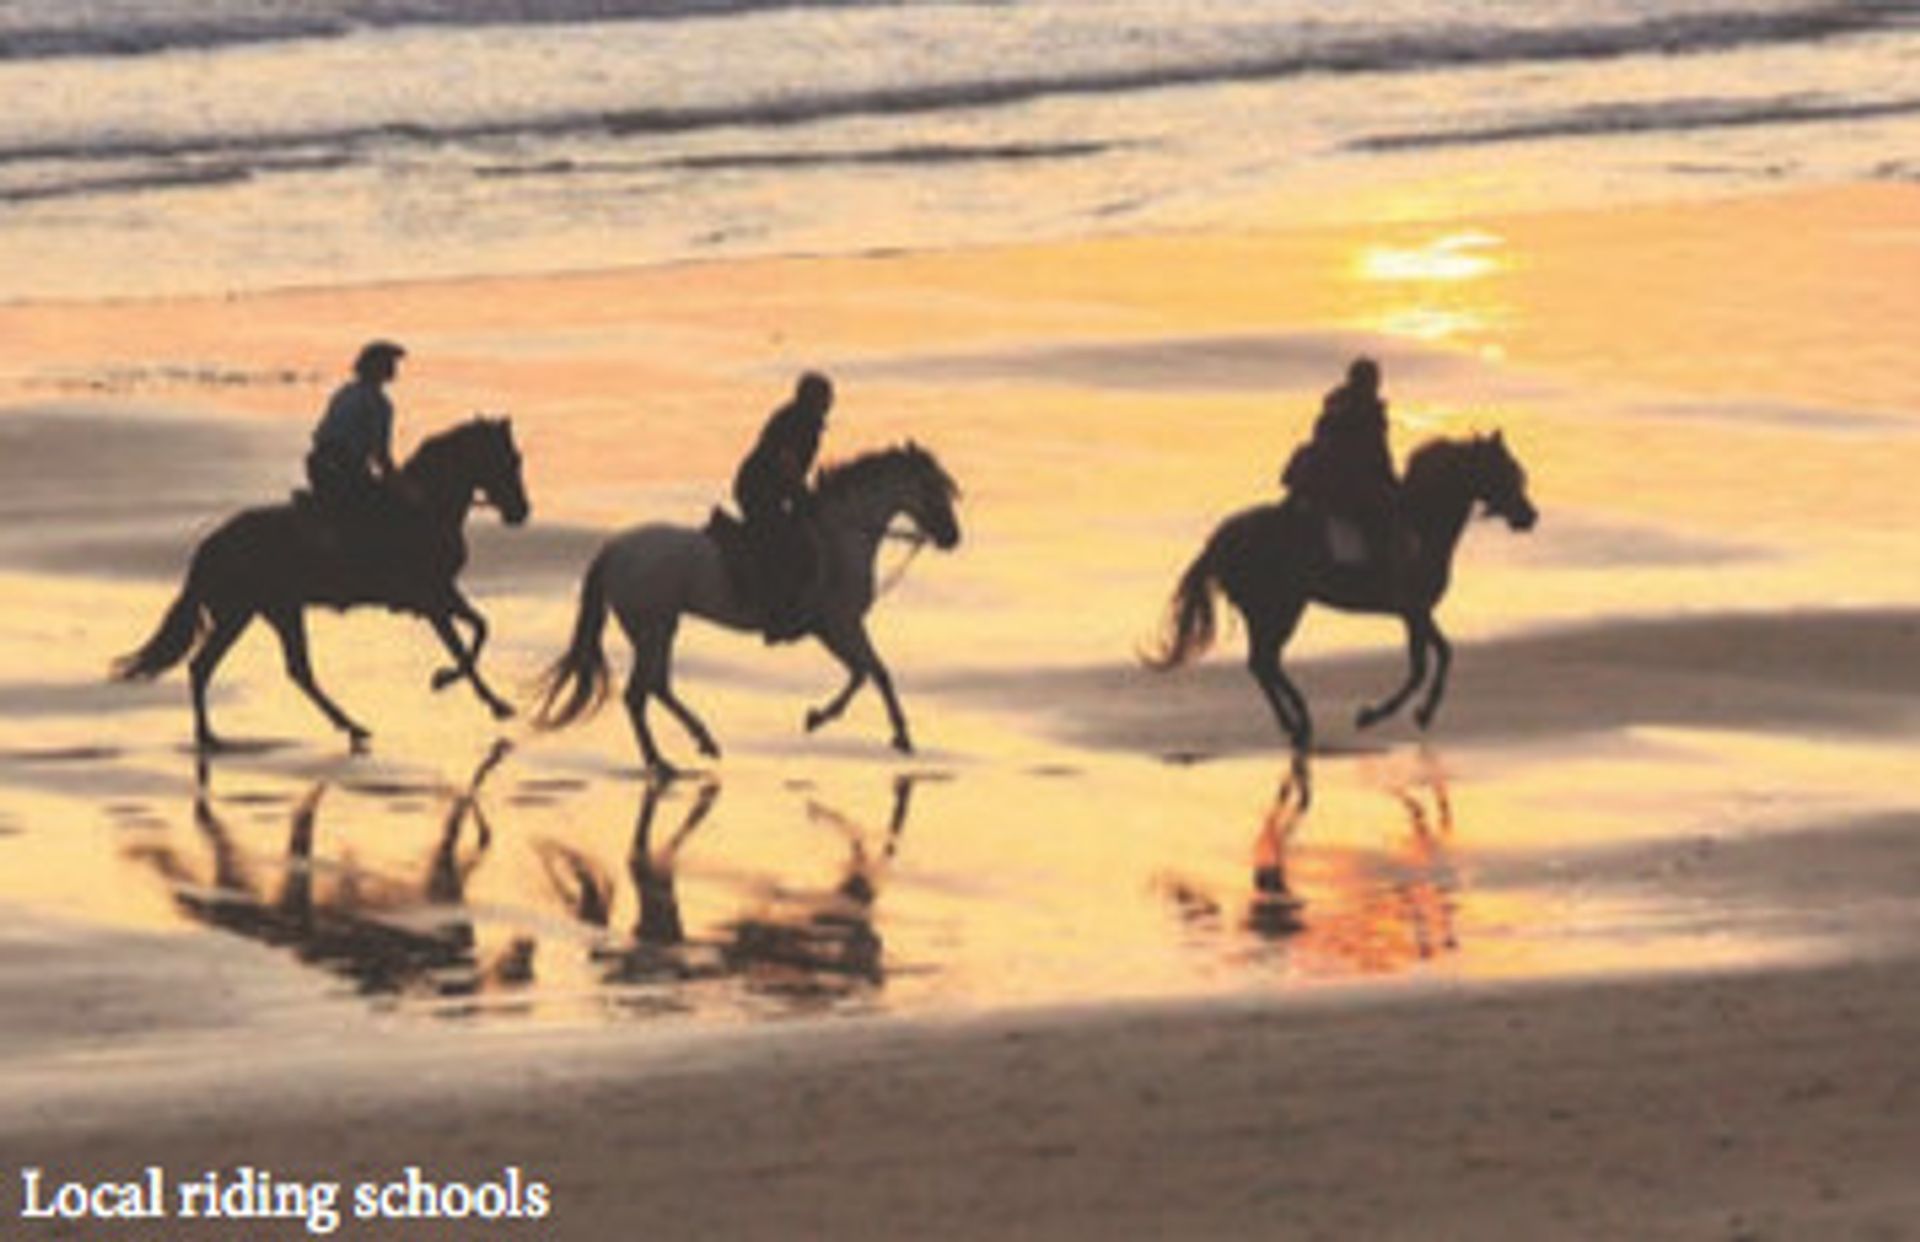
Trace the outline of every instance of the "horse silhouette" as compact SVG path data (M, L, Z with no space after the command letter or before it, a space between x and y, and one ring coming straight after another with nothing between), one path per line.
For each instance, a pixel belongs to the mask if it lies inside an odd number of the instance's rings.
M673 772L656 744L646 718L648 699L658 698L684 727L705 757L716 757L720 750L704 723L676 696L669 681L672 647L681 616L691 614L732 629L757 631L764 621L759 608L736 586L717 538L706 529L651 523L619 534L602 546L583 579L572 645L543 675L535 720L543 728L559 728L591 715L607 698L610 674L600 641L609 610L617 616L636 653L624 696L643 761L655 773ZM875 600L874 561L893 517L905 513L923 537L945 551L957 545L961 536L954 509L958 486L930 452L912 443L870 453L819 473L814 522L823 554L813 633L847 670L849 681L833 699L807 712L805 726L809 733L841 715L854 695L871 678L884 698L896 750L912 752L909 731L888 671L867 635L865 616Z
M1328 553L1325 516L1296 498L1243 510L1220 523L1182 577L1171 601L1160 646L1145 657L1151 668L1170 670L1205 652L1215 634L1213 592L1222 591L1245 619L1248 637L1248 667L1296 751L1311 750L1313 723L1304 697L1282 668L1281 653L1310 601L1353 612L1397 615L1406 627L1410 670L1404 683L1387 698L1358 712L1358 727L1367 728L1397 712L1423 683L1429 689L1414 718L1423 730L1430 725L1445 694L1452 649L1432 616L1450 583L1453 555L1476 504L1523 533L1536 525L1538 514L1528 497L1525 472L1498 432L1490 436L1431 441L1412 454L1401 489L1400 514L1412 549L1397 586L1376 566L1356 568L1338 565ZM1436 657L1432 680L1428 682L1428 652Z
M212 730L206 707L206 689L223 657L256 616L264 617L280 637L287 674L358 750L370 732L350 717L317 685L310 663L304 616L307 606L323 605L339 609L371 604L420 615L430 622L455 662L432 677L436 691L464 678L499 719L514 710L487 686L476 665L488 633L486 622L454 584L468 554L462 527L478 496L497 509L508 526L522 524L530 511L521 476L521 460L508 419L477 418L424 440L399 472L402 490L418 498L420 537L396 541L393 572L376 576L350 558L306 503L246 509L219 526L196 547L181 591L146 645L116 661L111 674L118 680L152 680L188 656L197 747L208 752L226 745ZM471 626L471 644L464 642L453 621Z

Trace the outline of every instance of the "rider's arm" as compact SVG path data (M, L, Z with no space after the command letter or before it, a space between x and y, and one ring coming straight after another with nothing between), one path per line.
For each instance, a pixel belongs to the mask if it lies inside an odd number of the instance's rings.
M385 480L393 476L396 470L391 451L393 412L391 404L383 393L376 393L371 404L370 416L373 424L371 459L376 477Z

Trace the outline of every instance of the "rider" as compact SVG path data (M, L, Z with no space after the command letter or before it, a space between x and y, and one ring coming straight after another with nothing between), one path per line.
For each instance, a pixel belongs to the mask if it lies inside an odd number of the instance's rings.
M1348 517L1360 527L1373 562L1384 566L1397 584L1402 571L1398 513L1399 488L1389 447L1387 405L1380 395L1381 377L1379 364L1367 356L1353 359L1344 382L1327 393L1310 442L1295 453L1283 473L1282 484L1337 516Z
M818 556L809 522L813 502L808 484L834 394L827 377L809 371L801 376L791 399L770 416L755 445L736 472L733 493L745 519L766 618L767 642L797 639L809 629L811 608L805 596L817 570Z
M391 534L392 520L398 509L388 488L396 473L391 450L394 409L384 387L396 378L399 360L406 355L403 347L390 341L376 339L361 348L354 365L355 378L336 390L314 432L305 468L316 502L338 525L350 550L363 559L376 559L383 535Z

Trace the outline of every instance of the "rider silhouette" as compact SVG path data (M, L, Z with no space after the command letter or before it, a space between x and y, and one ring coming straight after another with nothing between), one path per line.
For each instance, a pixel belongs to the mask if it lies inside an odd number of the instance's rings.
M379 339L363 346L354 364L355 378L335 391L314 433L305 467L315 500L340 529L349 551L359 559L378 562L384 535L390 535L398 508L388 487L396 472L391 451L394 409L384 387L397 377L398 360L406 355L404 348L392 342Z
M1282 484L1329 513L1351 519L1362 529L1372 563L1384 566L1397 582L1401 559L1398 536L1398 484L1389 447L1387 405L1380 395L1381 373L1376 361L1362 356L1350 364L1345 381L1327 393L1310 442L1296 451L1283 472Z
M734 479L734 495L744 517L754 558L768 642L786 641L802 636L811 625L811 606L805 597L817 569L818 557L810 525L812 502L808 479L818 452L833 397L831 382L816 372L802 374L791 399L771 415L752 450L741 464Z

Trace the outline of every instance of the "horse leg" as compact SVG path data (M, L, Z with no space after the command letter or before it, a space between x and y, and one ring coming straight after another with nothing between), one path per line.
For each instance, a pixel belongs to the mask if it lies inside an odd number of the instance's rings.
M469 652L462 644L449 610L429 614L428 620L456 662L457 667L452 670L455 679L463 677L472 685L476 694L490 710L496 720L504 720L514 716L514 708L496 695L483 679L472 661L474 652ZM437 683L441 674L435 674Z
M436 670L431 679L432 689L437 692L445 689L456 681L473 675L478 665L481 653L489 634L489 628L484 618L456 588L450 591L448 602L455 619L467 622L473 634L455 665Z
M848 704L867 681L866 669L847 663L848 680L841 690L828 702L817 707L808 708L805 718L805 730L811 733L843 714Z
M1388 697L1375 705L1362 707L1356 717L1356 726L1361 729L1369 728L1396 713L1426 679L1427 669L1428 628L1422 623L1419 614L1403 614L1408 647L1409 670L1404 683Z
M883 697L892 732L890 743L900 753L913 753L913 748L907 723L893 686L890 674L874 649L861 621L856 617L849 626L828 624L819 631L821 641L849 672L849 683L828 703L807 713L806 726L811 731L838 717L866 680L871 679Z
M357 752L364 750L370 732L346 715L317 684L311 669L303 611L297 606L283 606L265 614L281 640L286 671L290 678L329 719L335 726L348 734L352 749Z
M1426 634L1427 643L1433 649L1436 659L1435 671L1427 696L1415 713L1416 724L1423 730L1429 727L1444 696L1452 657L1452 647L1433 619L1431 613L1425 613L1419 618Z
M205 753L225 748L225 742L212 731L206 705L206 691L215 670L233 644L243 632L252 619L252 612L222 613L215 611L212 627L189 665L192 703L195 720L196 747Z
M1304 698L1281 667L1280 652L1295 630L1304 609L1304 603L1288 600L1272 612L1265 612L1257 608L1242 610L1248 621L1248 669L1265 696L1282 730L1287 734L1296 753L1303 754L1311 750L1313 724Z
M702 755L708 758L719 758L720 749L702 720L676 696L671 687L671 654L678 623L677 618L671 618L640 633L628 632L636 651L636 668L643 664L649 669L651 676L648 686L649 693L664 705L691 737Z
M657 746L646 719L646 705L650 692L648 676L643 659L636 654L636 661L629 677L624 696L630 719L645 767L650 774L671 779L680 773L675 766L664 759Z

